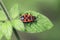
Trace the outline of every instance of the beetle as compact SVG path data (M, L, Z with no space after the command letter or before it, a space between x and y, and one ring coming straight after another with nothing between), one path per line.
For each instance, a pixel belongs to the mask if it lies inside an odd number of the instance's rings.
M27 14L25 14L20 17L22 22L27 23L34 22L36 18L37 17L30 15L32 14L25 13Z

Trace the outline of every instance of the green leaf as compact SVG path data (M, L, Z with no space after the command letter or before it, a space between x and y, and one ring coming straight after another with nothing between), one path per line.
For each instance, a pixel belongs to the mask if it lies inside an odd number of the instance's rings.
M19 15L18 4L16 4L12 6L10 10L10 14L9 14L12 19L14 19Z
M0 30L0 40L2 39L3 35L3 34Z
M22 21L18 19L14 20L12 22L13 27L17 30L22 31L26 30L25 29L24 25Z
M5 15L3 10L0 10L0 21L2 21L7 20L6 15Z
M1 40L1 39L3 36L2 29L1 31L2 27L2 22L0 22L0 40Z
M28 13L36 17L36 20L34 22L25 24L26 26L26 32L32 33L36 33L45 31L51 29L53 26L52 22L44 15L38 12L32 11L25 11L27 12L23 12L25 13L23 14Z
M3 23L2 26L2 32L6 38L8 40L10 40L12 35L12 27L10 21L7 21Z

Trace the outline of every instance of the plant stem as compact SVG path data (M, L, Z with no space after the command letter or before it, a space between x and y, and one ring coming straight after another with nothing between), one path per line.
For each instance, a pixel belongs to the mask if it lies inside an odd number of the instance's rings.
M0 0L0 4L2 8L5 13L6 16L9 21L11 21L11 19L9 15L8 16L8 12L2 1ZM15 29L14 27L13 30L13 31L17 39L18 40L20 40L20 38L16 30Z
M17 39L18 40L20 40L20 38L16 30L13 28L13 30Z

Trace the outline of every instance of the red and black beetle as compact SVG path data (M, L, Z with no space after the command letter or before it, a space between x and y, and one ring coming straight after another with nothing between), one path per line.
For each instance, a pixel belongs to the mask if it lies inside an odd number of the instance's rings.
M32 22L36 19L35 16L33 16L30 14L27 13L21 16L21 21L25 23Z

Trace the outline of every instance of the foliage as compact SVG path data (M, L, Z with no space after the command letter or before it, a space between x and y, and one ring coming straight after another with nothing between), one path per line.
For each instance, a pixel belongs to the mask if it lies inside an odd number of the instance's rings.
M12 5L14 6L10 9L9 13L9 17L10 16L12 20L11 21L7 20L7 19L3 11L1 9L0 12L0 39L4 36L8 39L6 40L10 40L12 35L12 31L14 30L12 30L13 28L13 27L17 30L25 32L34 33L42 32L50 29L54 26L53 25L49 19L47 17L40 13L32 10L26 11L28 10L22 11L24 12L20 11L19 10L18 4L14 4L16 5ZM26 14L24 13L28 13L36 17L36 21L32 23L28 23L24 24L20 19L20 17L22 14ZM5 22L2 22L3 21Z

